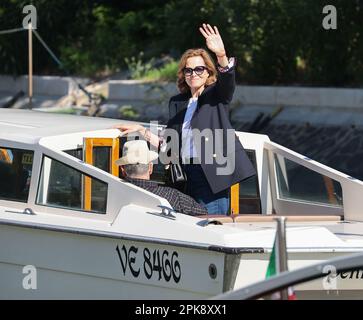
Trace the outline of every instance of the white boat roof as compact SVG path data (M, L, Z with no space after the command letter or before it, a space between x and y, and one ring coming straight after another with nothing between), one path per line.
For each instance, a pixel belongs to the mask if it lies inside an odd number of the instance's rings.
M29 110L4 109L0 108L0 136L6 139L29 143L37 143L41 138L45 137L72 133L98 130L110 128L113 125L122 122L133 122L124 120L85 116L79 116L63 114L57 114L56 116L52 113Z

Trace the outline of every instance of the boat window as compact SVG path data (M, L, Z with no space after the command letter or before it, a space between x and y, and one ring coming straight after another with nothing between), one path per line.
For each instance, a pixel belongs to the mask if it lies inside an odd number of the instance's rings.
M258 172L256 162L256 157L255 150L250 150L246 149L247 156L253 165L255 169L257 174L239 183L239 214L261 214L261 208L259 188L258 177Z
M34 151L0 147L0 199L24 202L27 202L32 171L33 157Z
M155 162L153 166L153 171L150 177L150 180L158 182L160 184L165 184L166 180L165 164L164 166L159 160L156 164Z
M37 198L37 204L57 207L62 208L68 208L74 210L88 211L102 214L106 213L108 184L83 173L63 163L45 156L43 159L42 168ZM85 180L90 178L91 184L91 191L90 208L86 207L85 190Z
M92 153L93 151L93 165L107 172L110 172L111 164L112 147L106 146L98 146L93 148Z
M107 146L96 146L92 148L92 157L93 161L92 165L93 165L107 172L110 172L111 164L111 154L112 148ZM81 149L74 149L72 150L65 150L66 153L78 159L83 161L83 150Z
M64 152L78 159L83 161L83 149L79 148L78 149L64 150Z
M342 207L343 203L342 194L342 189L340 183L330 178L303 166L280 155L274 154L278 186L279 199L296 200L326 204Z

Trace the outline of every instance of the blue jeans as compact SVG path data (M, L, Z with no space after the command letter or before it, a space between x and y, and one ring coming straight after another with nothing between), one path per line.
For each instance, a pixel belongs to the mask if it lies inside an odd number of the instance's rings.
M220 192L215 195L212 191L201 167L199 164L187 164L183 166L185 172L187 176L187 183L186 190L187 194L194 198L197 202L205 206L209 214L223 215L227 215L229 211L229 189Z

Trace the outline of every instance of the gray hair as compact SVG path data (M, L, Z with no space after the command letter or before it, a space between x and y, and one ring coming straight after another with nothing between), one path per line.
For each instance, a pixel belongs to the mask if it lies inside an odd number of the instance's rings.
M129 178L136 177L141 175L145 175L148 172L149 168L149 164L129 164L123 166L127 176L131 177Z

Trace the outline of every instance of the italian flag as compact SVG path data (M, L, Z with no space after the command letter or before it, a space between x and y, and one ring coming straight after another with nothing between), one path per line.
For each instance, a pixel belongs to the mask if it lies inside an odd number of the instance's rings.
M273 248L270 257L268 266L265 277L266 279L273 276L277 274L278 267L278 263L276 259L276 246L277 242L276 239L275 239ZM292 287L288 287L288 300L296 300L296 296ZM281 299L281 297L280 292L276 292L271 295L271 299L276 300Z

